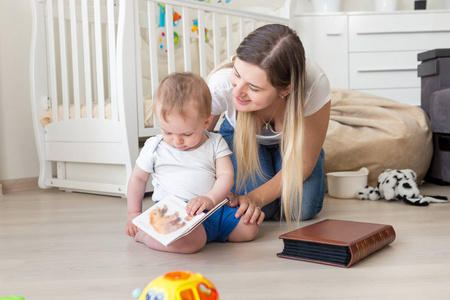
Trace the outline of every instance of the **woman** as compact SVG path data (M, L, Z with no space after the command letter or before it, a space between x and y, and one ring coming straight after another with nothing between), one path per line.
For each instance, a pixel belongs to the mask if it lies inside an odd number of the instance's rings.
M290 226L290 220L308 220L321 211L325 192L324 155L322 148L329 122L331 93L327 77L315 63L305 58L303 46L297 34L287 26L276 24L270 24L257 29L245 38L238 48L232 62L222 67L210 76L208 83L212 94L213 103L212 112L215 117L209 129L213 129L221 113L225 112L226 117L219 131L234 152L231 158L235 169L235 186L232 191L238 195L231 205L239 207L235 217L243 216L244 223L260 223L265 219L272 219L281 210Z

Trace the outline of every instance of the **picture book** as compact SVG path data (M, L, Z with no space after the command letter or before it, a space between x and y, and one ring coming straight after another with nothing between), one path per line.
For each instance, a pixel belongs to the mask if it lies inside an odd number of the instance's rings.
M279 237L284 243L284 248L282 252L277 254L279 257L319 263L343 267L349 267L355 263L393 242L396 238L396 234L393 227L389 225L361 222L327 219L284 234Z
M132 220L133 224L158 241L166 247L175 241L189 234L214 212L229 201L227 198L222 201L209 211L193 216L188 215L186 212L186 202L175 196L169 195L162 200L155 204L137 217Z

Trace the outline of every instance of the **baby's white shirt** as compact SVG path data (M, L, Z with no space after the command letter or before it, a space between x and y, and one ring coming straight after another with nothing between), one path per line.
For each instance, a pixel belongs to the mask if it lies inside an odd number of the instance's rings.
M208 140L196 149L188 151L182 151L171 146L163 141L161 135L149 138L142 149L136 163L145 172L151 173L154 190L152 198L155 201L159 201L169 194L177 196L187 202L194 197L206 195L212 188L216 180L216 174L215 163L216 159L232 154L226 142L220 134L212 133L205 131L208 136Z

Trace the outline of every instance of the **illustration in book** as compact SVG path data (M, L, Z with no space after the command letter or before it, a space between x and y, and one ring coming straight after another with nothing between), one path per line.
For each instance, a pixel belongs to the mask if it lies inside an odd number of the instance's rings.
M193 216L186 214L186 207L187 203L177 197L170 195L157 203L135 218L132 223L165 246L169 245L180 238L190 233L215 211L227 202L229 199L225 199L209 211Z

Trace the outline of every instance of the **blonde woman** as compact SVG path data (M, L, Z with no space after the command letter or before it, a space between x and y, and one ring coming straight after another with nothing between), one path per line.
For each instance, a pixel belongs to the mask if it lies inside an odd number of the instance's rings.
M236 196L231 206L240 206L235 217L242 217L245 224L259 224L265 219L275 218L279 212L285 217L289 225L291 220L308 220L321 211L325 192L324 153L322 148L329 122L331 93L328 79L318 65L305 57L303 46L297 34L287 26L276 24L271 24L258 28L247 36L239 46L231 63L224 66L211 75L208 82L213 101L212 112L215 116L209 129L214 128L221 114L225 111L225 119L219 131L234 152L231 157L235 171L235 185L232 190Z

